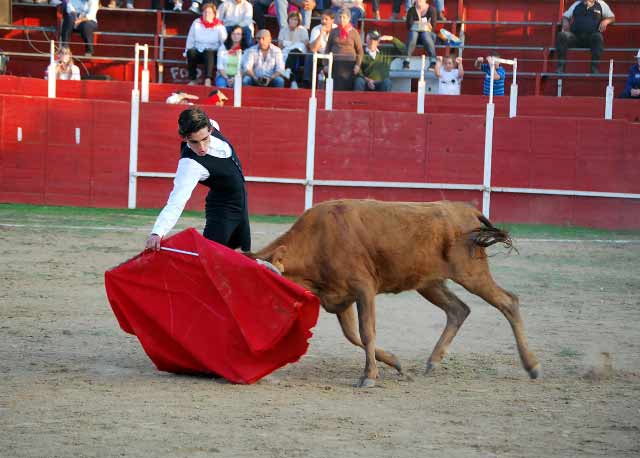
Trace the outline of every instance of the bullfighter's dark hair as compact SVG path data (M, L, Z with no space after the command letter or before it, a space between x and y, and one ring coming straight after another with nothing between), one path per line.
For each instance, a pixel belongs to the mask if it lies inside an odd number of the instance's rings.
M204 128L211 128L210 120L205 112L199 108L193 107L180 112L178 123L179 128L178 132L181 137L185 137Z

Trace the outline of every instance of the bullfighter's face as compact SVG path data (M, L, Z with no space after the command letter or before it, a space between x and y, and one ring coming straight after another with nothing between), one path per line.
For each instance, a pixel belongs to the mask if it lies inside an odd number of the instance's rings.
M210 142L210 137L211 129L205 127L195 132L188 135L184 138L188 145L190 149L200 156L205 156L207 152Z

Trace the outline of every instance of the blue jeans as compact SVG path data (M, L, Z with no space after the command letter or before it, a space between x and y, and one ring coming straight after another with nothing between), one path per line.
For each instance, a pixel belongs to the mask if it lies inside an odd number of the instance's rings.
M392 84L390 79L386 79L381 81L377 81L374 83L375 87L374 89L370 89L367 84L363 77L356 77L354 84L354 91L378 91L387 92L391 91Z
M351 15L351 24L356 28L358 28L358 24L359 20L363 18L364 14L364 13L360 8L356 7L352 7L351 9L350 7ZM336 23L337 21L337 16L342 8L332 7L331 10L335 13L336 17Z
M278 76L271 81L268 87L283 88L284 88L285 82L283 77L279 76ZM243 86L258 86L258 84L254 81L252 77L245 75L243 78Z
M432 32L425 32L409 31L407 41L407 56L410 57L412 56L419 41L424 45L425 49L432 60L435 59L436 54L435 47L435 41L436 35Z

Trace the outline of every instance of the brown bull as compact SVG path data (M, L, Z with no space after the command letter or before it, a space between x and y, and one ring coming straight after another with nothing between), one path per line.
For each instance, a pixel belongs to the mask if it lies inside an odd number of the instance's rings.
M284 276L317 295L326 311L337 315L345 337L353 344L365 349L366 363L360 386L373 386L379 375L376 360L381 361L401 371L400 361L392 354L375 346L376 328L375 296L380 293L397 293L409 290L415 290L446 313L447 324L426 365L427 372L433 369L440 363L455 335L470 312L469 307L446 287L446 280L450 279L482 298L502 312L512 327L523 366L532 378L538 378L540 366L534 354L529 350L519 309L517 296L499 287L492 278L484 248L497 242L510 243L508 233L496 228L476 209L466 204L446 201L430 203L394 203L369 200L339 200L321 203L304 213L287 232L253 256L272 263L282 271ZM357 306L358 320L356 324L354 302Z

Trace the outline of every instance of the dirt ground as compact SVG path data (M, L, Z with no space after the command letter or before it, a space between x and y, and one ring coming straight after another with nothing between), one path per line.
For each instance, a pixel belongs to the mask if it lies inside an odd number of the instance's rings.
M476 297L455 289L473 310L439 371L424 377L424 364L444 325L444 314L414 293L378 297L378 343L400 357L411 379L401 379L388 367L377 387L365 390L354 388L364 364L363 352L344 341L334 316L322 312L306 357L251 386L234 385L206 377L180 376L156 371L135 338L121 331L105 297L103 272L139 252L151 223L148 217L138 229L108 230L60 225L52 218L24 221L4 219L0 218L0 457L413 457L430 456L459 457L639 457L640 449L640 240L630 244L515 240L521 254L505 255L498 249L490 264L499 284L519 295L530 344L542 363L543 378L532 382L521 367L509 325L499 312ZM260 247L287 228L284 224L253 223L254 247ZM180 226L199 225L201 220L187 218Z

